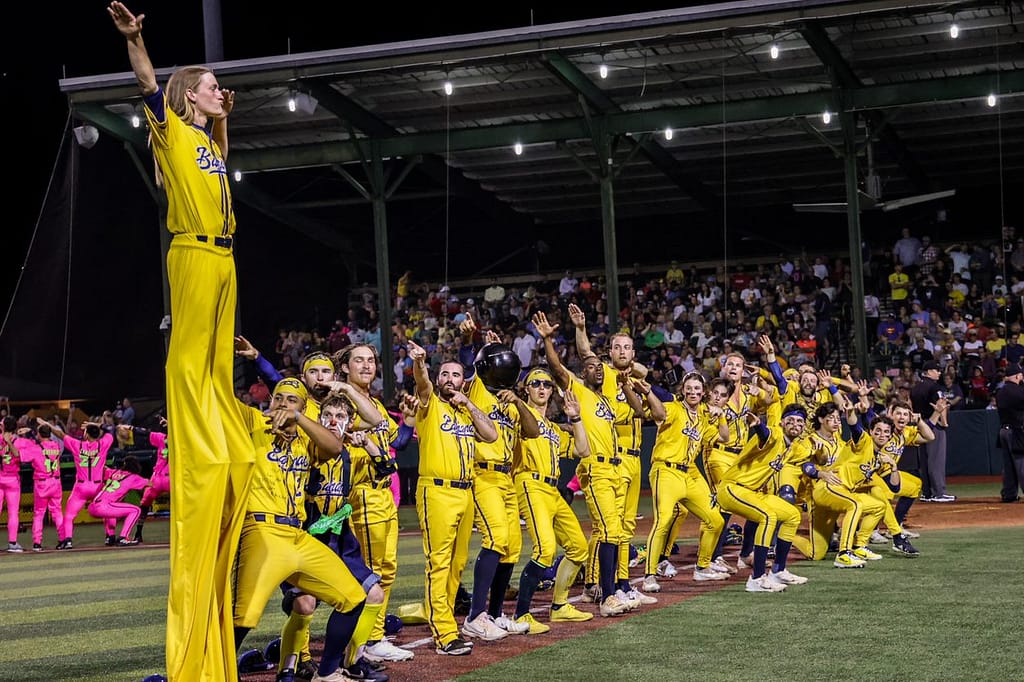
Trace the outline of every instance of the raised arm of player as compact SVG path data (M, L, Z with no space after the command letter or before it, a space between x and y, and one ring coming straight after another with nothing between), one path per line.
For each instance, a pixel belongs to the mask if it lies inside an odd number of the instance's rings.
M134 73L143 95L147 96L156 93L158 88L155 72L141 35L142 25L145 15L141 14L137 16L133 15L123 3L115 1L108 6L108 11L118 31L126 38L129 58Z
M572 391L565 391L563 397L563 411L569 420L569 424L573 433L574 439L574 449L577 456L582 459L590 455L589 443L581 416L581 408L577 398Z
M413 359L413 372L416 390L416 395L420 402L421 408L426 405L433 391L433 387L426 364L426 351L416 343L410 340L407 344L409 357Z
M554 346L552 336L559 325L551 325L543 312L536 312L532 320L537 331L543 340L545 348L545 355L549 368L555 381L562 390L567 390L571 380L571 374L563 365Z
M568 307L568 314L571 321L575 328L575 337L577 353L581 359L585 358L594 354L592 350L586 328L586 320L584 312L574 303L570 303Z
M481 410L461 391L457 391L450 399L450 403L457 408L462 409L466 409L469 413L478 439L487 443L492 443L498 440L498 433L495 425L488 415Z

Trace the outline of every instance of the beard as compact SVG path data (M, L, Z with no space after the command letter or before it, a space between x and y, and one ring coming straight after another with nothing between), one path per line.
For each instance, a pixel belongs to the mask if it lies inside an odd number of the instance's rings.
M310 393L317 402L322 402L329 394L331 389L329 385L319 384L308 389Z

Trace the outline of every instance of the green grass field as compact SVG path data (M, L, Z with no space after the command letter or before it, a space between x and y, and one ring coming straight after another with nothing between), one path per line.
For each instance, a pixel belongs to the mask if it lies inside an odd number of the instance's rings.
M792 588L783 595L749 595L739 584L516 657L465 676L466 680L503 680L534 677L539 670L562 670L572 661L572 679L600 678L657 680L779 676L789 679L888 679L945 680L969 676L974 679L1010 679L1012 667L1024 586L1018 575L1024 560L1024 544L1009 541L1019 529L971 529L929 531L917 544L925 555L918 560L889 558L857 571L837 571L828 563L800 562L798 572L812 578L810 585ZM0 680L100 682L131 682L162 669L168 554L166 547L143 547L0 556L0 671ZM405 534L400 540L400 569L391 600L392 607L423 598L422 548L417 534ZM261 647L277 635L284 619L276 599L269 604L261 624L245 640L245 648ZM100 525L79 526L75 547L102 545ZM165 521L151 520L145 530L147 543L166 543L169 527ZM999 486L976 484L951 489L960 496L992 495ZM413 509L403 508L399 517L406 531L417 528ZM320 609L312 632L322 632L328 613ZM586 506L579 500L573 507L586 520ZM43 537L48 548L55 543L52 528ZM463 577L471 585L471 560ZM476 555L478 540L475 533L470 558ZM524 558L531 547L525 537Z

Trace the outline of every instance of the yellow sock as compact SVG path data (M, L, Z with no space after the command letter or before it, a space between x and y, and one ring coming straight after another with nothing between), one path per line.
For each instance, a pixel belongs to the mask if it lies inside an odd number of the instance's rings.
M356 625L347 651L345 667L348 667L354 664L358 655L359 647L366 643L374 627L378 615L384 604L365 604Z
M297 660L311 660L309 649L309 630L313 615L304 616L293 612L289 616L282 630L281 641L281 649L279 667L293 654L297 655Z
M556 570L556 575L553 588L552 604L565 604L568 600L570 588L575 580L581 566L563 557Z

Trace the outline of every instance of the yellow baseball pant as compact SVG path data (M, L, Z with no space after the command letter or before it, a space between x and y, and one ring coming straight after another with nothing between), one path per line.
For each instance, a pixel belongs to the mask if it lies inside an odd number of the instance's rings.
M369 484L356 486L348 497L353 510L349 520L353 532L359 541L363 557L368 567L381 577L379 584L384 593L384 601L369 637L370 642L384 639L384 625L391 589L397 574L398 532L398 516L388 478L383 484L388 487L379 488Z
M166 642L166 663L169 682L234 682L238 676L233 632L231 574L241 531L254 462L254 446L243 423L233 387L234 333L236 298L235 265L231 250L203 243L188 235L176 235L168 252L167 265L170 288L172 327L166 365L168 436L175 450L170 462L171 491L170 580L168 595Z
M714 447L706 457L705 461L705 465L708 481L712 490L717 492L717 488L725 473L737 460L737 453L732 453Z
M458 637L458 627L453 610L454 602L468 556L474 517L473 495L471 489L450 487L452 482L420 476L417 485L417 512L422 532L425 567L425 604L428 622L436 644L442 647Z
M629 551L636 529L641 486L641 462L639 456L623 452L620 447L620 455L622 462L618 469L624 482L624 492L622 526L622 535L619 542L618 579L629 579Z
M240 627L253 628L257 626L271 596L278 592L283 581L287 581L303 592L312 595L340 612L350 611L365 600L366 594L363 586L352 574L340 557L330 547L300 528L274 523L247 520L243 526L239 551L234 624Z
M754 541L756 546L769 547L777 527L779 539L788 542L793 542L799 523L800 515L796 507L775 496L753 491L735 484L726 484L719 488L717 498L719 506L727 512L736 514L758 524Z
M884 503L868 494L852 492L844 487L819 482L814 485L813 495L814 505L811 517L810 535L808 539L799 538L795 545L797 549L809 559L820 560L826 556L831 536L841 516L843 521L840 526L839 551L847 551L867 543L871 532L883 517Z
M475 525L481 536L481 549L491 549L498 554L500 563L514 563L518 561L522 548L522 534L520 523L519 507L511 475L505 473L488 470L477 470L474 480L473 493L475 512Z
M903 530L901 525L896 518L893 502L898 497L904 497L915 499L920 496L922 488L922 482L920 478L911 474L900 471L900 487L895 493L891 491L884 481L873 478L869 488L866 492L884 502L884 509L883 522L891 534L901 534Z
M701 475L694 476L688 471L684 471L662 462L655 462L649 474L653 499L654 519L647 543L646 574L651 575L656 573L657 568L679 516L677 509L680 504L701 521L698 549L697 566L706 568L710 563L720 533L725 523L719 511L712 507L710 488Z
M525 473L516 476L515 487L519 503L526 521L526 526L533 543L531 559L540 566L549 567L554 563L558 544L565 549L565 558L578 565L583 565L588 559L588 544L576 515L559 492L556 478L546 482L544 476Z
M597 583L599 574L597 544L602 543L618 544L622 536L622 522L625 499L625 483L618 472L618 466L605 463L594 464L584 461L577 468L577 476L587 504L591 520L591 534L589 544L589 557L585 573L585 583L590 584ZM626 567L628 572L628 554Z

